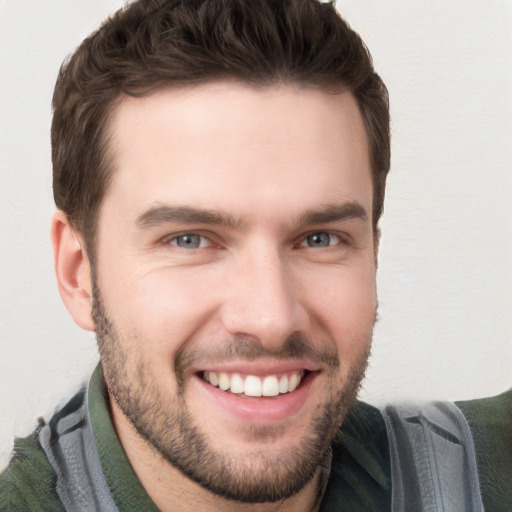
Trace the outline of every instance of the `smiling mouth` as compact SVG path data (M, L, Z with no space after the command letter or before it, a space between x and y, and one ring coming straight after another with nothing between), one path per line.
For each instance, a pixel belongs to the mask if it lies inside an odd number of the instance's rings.
M201 374L202 379L209 384L220 389L220 390L238 395L252 397L274 397L295 391L305 377L306 373L304 370L300 370L279 374L273 374L263 377L252 375L243 375L239 373L233 373L206 371Z

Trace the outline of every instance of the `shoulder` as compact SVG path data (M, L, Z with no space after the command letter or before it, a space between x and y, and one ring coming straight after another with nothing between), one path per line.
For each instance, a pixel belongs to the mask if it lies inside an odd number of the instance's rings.
M9 511L46 511L51 512L64 510L56 490L57 476L41 443L43 437L49 444L54 443L62 431L66 432L73 428L72 421L76 415L72 414L82 407L84 396L84 390L80 390L65 406L55 412L47 425L41 417L38 428L29 437L16 439L8 466L0 476L0 512ZM61 420L65 421L62 427L58 424Z
M464 415L470 427L473 437L480 481L482 496L486 510L509 510L512 503L512 389L495 397L459 402L455 402Z
M63 510L55 490L56 476L52 467L38 441L38 434L42 424L38 429L28 437L16 440L9 464L0 477L0 511L22 511L33 510L56 511Z
M321 510L325 511L338 510L376 511L381 512L390 510L391 490L389 450L385 425L379 410L371 405L357 401L352 407L344 421L340 431L332 446L332 463L330 476Z

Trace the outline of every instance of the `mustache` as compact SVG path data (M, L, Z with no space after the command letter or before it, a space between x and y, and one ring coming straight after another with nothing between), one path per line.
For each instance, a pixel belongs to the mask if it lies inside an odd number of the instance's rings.
M268 350L257 340L249 336L238 335L223 342L215 341L210 347L199 350L196 346L185 346L177 355L174 362L176 375L182 375L188 368L200 366L204 363L219 363L239 359L250 361L264 358L283 359L307 359L322 366L334 369L340 367L340 362L336 349L330 345L319 348L314 346L308 338L301 333L293 333L275 350Z

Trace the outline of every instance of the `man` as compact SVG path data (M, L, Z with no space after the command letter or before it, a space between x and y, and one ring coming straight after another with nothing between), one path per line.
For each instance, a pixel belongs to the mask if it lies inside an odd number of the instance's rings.
M18 442L12 462L0 480L1 505L7 510L373 510L406 509L482 510L506 510L511 503L511 393L483 402L429 405L417 410L389 408L381 411L355 400L368 358L376 309L375 273L385 181L389 166L389 122L386 90L358 36L340 19L332 5L312 0L195 0L175 1L136 2L118 13L82 44L62 70L55 90L52 135L55 198L58 210L52 221L55 268L62 298L77 324L96 333L102 361L87 387L32 436ZM420 465L435 465L434 477L427 481ZM452 477L447 490L443 471Z

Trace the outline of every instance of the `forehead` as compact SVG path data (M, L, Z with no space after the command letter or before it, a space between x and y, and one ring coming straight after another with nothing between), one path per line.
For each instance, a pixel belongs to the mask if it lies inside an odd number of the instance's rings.
M158 203L188 204L208 208L225 208L226 204L245 206L257 202L259 206L279 202L298 209L297 198L302 195L305 202L308 197L327 203L348 199L371 203L372 189L368 145L363 121L356 102L350 93L333 94L300 86L282 85L257 89L237 83L220 82L200 86L165 89L142 98L124 98L115 112L110 125L115 172L104 204L129 196L143 208Z

